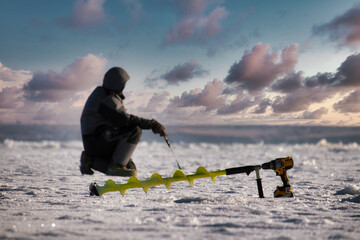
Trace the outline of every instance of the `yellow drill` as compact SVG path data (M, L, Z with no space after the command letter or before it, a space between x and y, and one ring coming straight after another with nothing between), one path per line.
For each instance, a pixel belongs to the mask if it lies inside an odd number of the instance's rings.
M292 159L291 157L288 157L284 158L278 158L269 162L262 164L262 169L273 169L277 176L280 176L283 183L283 186L277 186L276 190L274 192L274 197L293 197L293 191L290 185L288 176L287 176L286 172L287 170L292 168L294 164Z

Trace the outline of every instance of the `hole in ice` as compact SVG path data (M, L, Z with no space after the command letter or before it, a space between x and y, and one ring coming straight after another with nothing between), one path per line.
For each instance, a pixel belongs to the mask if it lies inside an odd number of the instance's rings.
M25 195L36 196L38 195L33 191L30 191L25 193L27 194Z
M304 222L304 220L297 218L289 218L291 219L287 219L282 222L288 223L301 224L305 223Z
M208 199L197 197L191 198L191 197L189 198L184 198L173 201L176 203L200 203L205 201Z
M224 192L226 194L233 194L237 192L233 190L228 191Z
M157 212L166 211L166 209L164 208L153 208L149 209L145 209L144 211L156 211Z
M68 215L63 215L65 216L61 216L55 219L59 220L71 220L72 218L72 217Z
M241 227L240 225L229 222L225 223L221 223L209 224L203 226L206 227L220 227L233 228L237 228Z

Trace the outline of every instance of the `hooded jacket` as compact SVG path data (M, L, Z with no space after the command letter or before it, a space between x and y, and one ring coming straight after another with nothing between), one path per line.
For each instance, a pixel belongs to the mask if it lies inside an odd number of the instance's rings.
M143 129L152 129L152 120L142 118L127 113L123 103L124 96L122 92L125 87L126 83L130 78L126 71L118 67L116 67L109 70L104 76L103 85L96 88L89 97L86 102L80 119L81 125L81 131L83 136L98 134L108 129L118 128L121 132L125 132L137 126Z

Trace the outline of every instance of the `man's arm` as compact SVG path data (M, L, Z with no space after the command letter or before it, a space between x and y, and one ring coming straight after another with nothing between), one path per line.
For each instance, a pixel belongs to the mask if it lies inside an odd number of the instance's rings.
M143 129L151 129L153 128L153 124L151 120L135 116L135 115L128 114L124 112L118 112L113 109L105 104L106 103L101 103L99 107L98 112L106 119L112 123L116 126L122 127L137 126L138 126Z

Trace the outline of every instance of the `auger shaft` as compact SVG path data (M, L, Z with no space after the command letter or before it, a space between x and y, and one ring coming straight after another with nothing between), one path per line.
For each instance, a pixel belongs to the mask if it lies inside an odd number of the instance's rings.
M165 142L166 142L168 146L171 151L173 157L177 164L179 170L181 170L181 167L175 156L174 152L170 144L170 142L166 134L164 136Z

